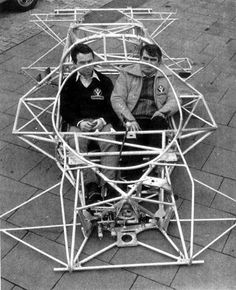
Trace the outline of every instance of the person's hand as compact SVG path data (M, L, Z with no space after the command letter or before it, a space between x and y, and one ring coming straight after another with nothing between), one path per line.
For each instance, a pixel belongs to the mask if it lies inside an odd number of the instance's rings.
M79 126L81 130L81 131L85 132L89 132L94 129L94 125L93 122L86 120L82 121L81 121L79 125Z
M139 125L136 121L127 121L125 125L126 125L126 129L129 131L137 131L141 130L140 126Z
M165 119L166 118L165 114L159 111L156 111L151 118L152 119L155 117L159 116L160 117L164 118Z
M104 127L105 123L103 119L101 118L97 119L96 119L92 122L93 126L93 129L94 131L97 130L99 131Z

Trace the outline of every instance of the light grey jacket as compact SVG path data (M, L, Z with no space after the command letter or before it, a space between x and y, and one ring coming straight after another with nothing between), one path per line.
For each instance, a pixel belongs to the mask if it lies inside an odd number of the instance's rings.
M143 76L141 70L140 64L135 64L125 68L124 70L121 70L120 74L115 84L112 94L111 99L111 103L113 108L120 120L124 121L128 120L130 121L135 120L134 115L133 117L132 112L136 105L139 99L141 91L143 80ZM158 71L155 76L154 87L154 99L158 110L170 116L179 110L178 109L177 102L166 78ZM161 65L160 68L170 79L171 73L165 66Z

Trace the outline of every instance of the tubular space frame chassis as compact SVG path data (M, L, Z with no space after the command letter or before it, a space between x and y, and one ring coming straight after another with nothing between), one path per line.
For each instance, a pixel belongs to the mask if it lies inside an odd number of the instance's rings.
M130 154L150 155L151 159L140 166L128 167L124 170L130 170L140 167L144 168L144 172L140 180L127 181L109 180L100 172L103 167L92 158L100 158L104 153L89 152L86 156L72 149L65 141L65 136L71 134L77 141L76 134L60 132L59 101L60 92L66 80L62 80L70 76L71 64L68 56L72 46L80 42L92 44L99 42L100 50L97 54L99 60L94 64L106 74L118 74L119 68L132 63L138 63L137 59L128 53L129 45L137 45L137 43L155 41L145 32L142 36L139 34L117 33L113 30L94 34L81 39L77 39L70 45L70 37L68 37L61 63L19 100L13 131L21 139L55 161L62 172L62 177L60 182L14 208L2 214L1 218L35 200L54 188L59 187L62 217L62 225L56 225L0 229L3 233L26 245L61 265L54 270L66 271L147 266L184 265L203 263L203 260L197 260L198 256L235 227L235 218L203 218L195 216L195 185L200 184L235 203L234 199L211 187L193 177L184 156L213 132L217 127L204 98L204 96L174 72L174 77L187 92L183 95L176 93L175 87L165 74L161 72L167 79L173 91L179 106L179 118L172 120L173 128L165 131L140 132L144 134L151 134L158 133L162 134L162 148L137 146L140 151L131 151ZM85 216L87 208L102 208L106 210L115 210L117 217L124 206L124 201L128 201L132 206L134 218L140 213L149 219L145 222L137 222L131 225L111 227L109 231L113 234L113 242L85 258L80 257L90 237L92 218ZM62 228L64 235L65 253L66 259L63 261L15 236L12 232L24 230L41 229ZM140 246L162 256L163 259L153 262L128 263L111 265L87 266L86 263L115 247L130 247ZM88 167L107 182L118 192L119 196L111 200L90 205L85 204L83 180L83 169ZM191 185L191 215L187 218L180 218L171 183L171 172L178 167L186 171ZM230 226L197 252L194 252L194 228L196 223L215 222L229 222ZM65 179L69 180L75 189L73 221L70 225L66 222L64 203L64 191ZM138 234L149 229L155 230L164 237L171 249L170 251L138 240ZM36 94L59 75L59 90L55 97L40 97ZM111 41L120 40L123 53L119 54L119 58L108 51ZM180 245L177 245L173 238L168 232L169 223L176 226ZM146 202L159 205L158 210L154 213L143 207L140 202ZM161 169L161 176L157 178L150 177L150 171L157 166ZM141 183L148 186L155 191L148 195L144 195L140 188ZM93 133L84 133L78 135L83 138L97 139L103 137ZM98 236L102 237L104 222L97 220ZM84 241L76 248L77 235L80 230ZM55 156L49 149L44 144L52 145L57 148ZM182 231L185 223L190 223L190 230L187 234ZM188 146L183 150L178 143L188 140ZM120 189L119 182L129 186L127 191ZM137 32L140 25L135 24L131 29ZM72 230L71 244L69 246L69 229ZM167 145L165 136L172 136ZM27 111L29 119L21 119L22 115L26 116ZM115 132L113 134L121 135L125 132ZM188 252L187 248L187 242L191 243ZM182 106L179 101L179 96L183 101ZM73 25L73 29L81 28ZM84 157L91 157L90 161ZM153 200L154 195L157 199Z
M73 9L58 9L51 13L31 14L31 21L56 41L55 45L37 59L30 65L26 67L22 67L23 72L26 74L36 82L40 82L30 73L33 71L38 71L43 72L49 67L46 65L39 65L39 63L56 49L61 46L63 47L67 45L67 41L69 40L68 36L64 38L55 28L58 25L64 25L71 24L71 30L78 27L82 31L92 34L121 33L131 33L135 35L138 33L147 36L153 40L157 38L161 33L175 21L178 19L175 16L176 12L158 12L154 11L150 8L106 8L90 9L77 8ZM174 71L182 71L191 72L190 78L201 70L203 68L198 68L194 73L190 60L186 57L174 58L169 56L166 51L162 48L163 56L170 69ZM122 22L108 23L100 23L104 20L102 18L100 22L94 23L87 23L83 21L88 13L105 13L113 11L122 16ZM149 33L145 27L146 23L150 23L154 27Z

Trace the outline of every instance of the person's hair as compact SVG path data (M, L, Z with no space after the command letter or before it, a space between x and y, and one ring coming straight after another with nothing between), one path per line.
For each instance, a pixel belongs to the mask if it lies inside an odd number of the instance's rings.
M148 54L149 55L153 57L158 57L158 62L160 62L162 57L162 52L160 48L155 44L145 44L141 46L140 53L140 57L144 56L143 55L143 53L145 50Z
M94 53L92 49L87 45L83 43L81 43L76 45L72 48L71 52L71 56L72 60L76 65L77 61L77 56L79 53L86 54L92 53L93 59L94 57Z

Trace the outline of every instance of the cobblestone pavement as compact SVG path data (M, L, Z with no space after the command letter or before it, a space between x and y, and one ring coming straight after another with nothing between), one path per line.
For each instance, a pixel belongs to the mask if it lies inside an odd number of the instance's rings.
M73 0L65 1L67 0L39 0L39 2L34 10L29 11L24 13L9 13L5 8L1 15L0 40L0 52L3 52L23 42L31 37L36 35L41 32L41 29L36 26L37 25L32 26L32 22L28 21L31 13L43 13L51 11L58 8L77 7L83 8L100 7L110 1L105 0L100 1L92 0L83 0L79 1Z
M0 12L0 127L0 213L4 212L56 183L60 180L60 173L53 162L11 134L18 100L33 84L19 69L30 63L52 44L45 33L28 21L30 13L49 12L56 8L75 7L85 8L106 6L111 7L122 7L143 5L143 7L151 7L156 11L177 11L178 21L159 36L158 41L169 54L174 57L185 56L190 58L194 67L205 67L202 71L193 78L193 85L203 93L219 128L214 134L189 153L187 159L194 177L235 198L236 178L236 80L236 1L224 0L152 0L146 1L132 0L128 1L82 0L39 0L37 7L31 12L24 13ZM71 289L170 289L189 290L194 289L231 290L236 289L236 230L233 229L200 256L206 263L189 267L155 267L70 273L54 272L52 261L12 239L2 235L1 240L1 289L28 289ZM37 204L28 205L12 213L3 220L2 227L13 225L24 225L52 223L58 223L60 203L57 190L51 190L48 196L39 200ZM200 195L196 196L196 212L203 217L210 216L235 217L235 204L215 193L205 191L198 185ZM60 258L64 259L63 239L61 233L55 230L44 232L33 230L18 233L20 238L38 247L42 246ZM204 230L197 226L195 230L196 238L195 248L200 249L206 245L211 235L224 231L225 223L211 226L206 224ZM179 211L180 215L186 212L190 205L190 199L184 175L178 179ZM119 249L100 256L99 260L105 263L118 263L128 259L123 250ZM73 204L69 186L65 201L66 214L70 214ZM154 257L143 251L139 251L139 255L147 256L151 262ZM89 247L96 249L98 241L93 238ZM129 252L129 257L137 257L132 247ZM154 242L154 236L150 232L147 238ZM50 95L54 91L49 89L46 93ZM53 57L47 61L56 61Z

